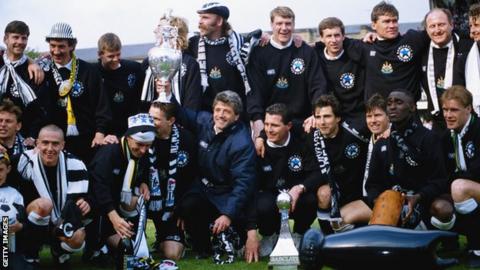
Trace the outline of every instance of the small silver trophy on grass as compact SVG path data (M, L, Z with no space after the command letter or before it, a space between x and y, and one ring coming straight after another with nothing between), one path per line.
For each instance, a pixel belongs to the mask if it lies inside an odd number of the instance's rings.
M285 190L281 190L279 195L277 197L277 206L281 214L281 223L280 234L277 242L275 247L270 256L269 269L284 270L297 269L299 264L299 254L296 248L290 231L289 222L289 211L291 207L291 197L289 193Z
M155 32L157 40L156 46L150 49L148 53L148 57L149 65L155 78L164 82L170 81L181 65L182 54L177 45L178 31L177 27L171 26L170 23L171 10L168 10L166 16L160 20L159 24ZM158 100L166 100L165 88L159 92Z

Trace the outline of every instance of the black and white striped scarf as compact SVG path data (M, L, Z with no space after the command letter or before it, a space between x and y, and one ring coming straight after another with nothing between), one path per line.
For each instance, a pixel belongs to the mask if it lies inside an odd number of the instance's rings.
M87 170L83 162L75 158L66 157L65 152L60 152L57 167L56 181L57 183L57 190L50 190L49 181L46 174L45 169L40 156L34 148L23 152L19 160L17 168L18 171L25 180L33 182L40 197L50 199L53 203L53 208L51 216L51 221L55 224L60 216L68 195L72 194L76 194L82 197L85 197L88 191L88 187L89 183ZM57 200L53 199L55 195Z
M165 221L171 217L175 203L175 192L177 176L177 165L178 153L180 142L179 128L173 123L172 128L170 144L170 158L168 164L168 175L165 180L167 181L166 188L167 186L164 213L161 219ZM149 178L151 193L149 205L149 210L156 212L162 210L162 195L160 187L160 179L158 172L156 161L156 155L159 150L152 147L149 150L150 171Z
M314 149L316 158L319 164L321 173L326 176L331 190L331 203L330 218L340 218L340 210L338 202L340 199L340 190L338 184L334 179L330 164L328 155L326 151L326 148L323 136L321 135L320 130L316 129L314 132Z
M418 124L412 120L412 123L407 127L403 133L401 133L395 129L395 125L392 125L392 129L390 135L394 142L396 147L399 149L401 154L404 158L407 163L411 166L419 166L419 154L415 147L409 147L405 140L409 135L413 134L418 127Z
M250 92L251 88L249 84L245 66L245 64L248 60L249 50L247 53L242 47L246 44L243 37L234 31L229 31L228 38L224 37L213 41L209 40L205 37L200 37L198 45L198 53L197 60L199 64L201 77L201 82L204 93L208 85L208 80L206 58L206 51L205 44L213 45L217 45L224 44L227 39L230 49L230 53L237 68L241 76L244 83L245 90L245 94L248 94ZM251 41L247 45L248 48L251 48Z
M8 58L6 53L3 54L4 66L0 70L0 95L2 96L7 93L8 80L12 79L12 86L11 91L18 91L18 92L23 103L26 106L37 98L35 93L31 87L19 76L15 70L15 66L16 67L23 64L28 60L28 56L24 55L17 61L10 61Z

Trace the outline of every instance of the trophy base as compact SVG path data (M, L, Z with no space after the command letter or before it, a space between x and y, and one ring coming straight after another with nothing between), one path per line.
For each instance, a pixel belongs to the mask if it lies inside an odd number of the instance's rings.
M297 270L298 268L298 266L296 265L269 265L268 268L270 270Z
M294 255L295 256L278 256L270 257L270 261L268 267L268 269L277 270L297 270L300 263L299 261L299 257Z

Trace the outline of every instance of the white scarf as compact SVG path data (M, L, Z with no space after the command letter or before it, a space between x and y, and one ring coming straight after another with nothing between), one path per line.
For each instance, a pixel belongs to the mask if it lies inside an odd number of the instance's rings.
M135 159L131 158L130 149L129 149L127 141L125 137L122 137L121 140L122 149L124 153L124 154L128 161L128 165L124 176L121 193L120 201L125 204L130 205L132 198L131 184L134 179L136 172L137 162Z
M429 91L434 109L432 112L434 114L440 111L440 106L438 100L434 70L435 63L434 62L433 52L433 48L441 48L432 41L431 40L429 48L429 52L427 64L427 78ZM446 89L452 85L453 75L453 69L455 54L455 50L453 41L454 36L447 45L443 46L448 48L448 49L445 67L444 82L443 89Z
M468 170L467 169L464 153L462 145L462 139L468 131L469 130L469 126L472 120L472 115L470 115L468 120L464 126L459 134L455 134L455 133L454 129L450 130L454 145L456 166L457 166L457 170L464 171Z
M369 170L370 166L371 158L373 150L374 142L374 137L373 133L370 139L368 147L367 158L365 167L363 183L362 188L362 193L365 198L368 194L365 187L366 186L366 182L368 178L369 174Z
M0 95L4 96L7 91L8 82L11 76L13 83L13 90L18 91L21 99L24 105L26 106L37 98L35 93L29 85L19 76L14 68L28 61L28 56L24 55L17 61L10 61L8 58L6 53L3 54L4 66L0 70Z
M473 99L473 108L478 115L480 112L479 105L480 107L480 55L478 47L478 42L474 42L472 47L470 50L466 61L465 70L466 88L472 93Z
M65 157L63 152L60 152L57 168L57 190L50 190L48 179L43 164L39 155L35 152L35 148L24 152L20 159L17 167L23 178L32 180L40 197L49 199L54 202L51 220L55 225L60 215L65 203L68 191L65 161ZM52 199L56 191L56 200Z

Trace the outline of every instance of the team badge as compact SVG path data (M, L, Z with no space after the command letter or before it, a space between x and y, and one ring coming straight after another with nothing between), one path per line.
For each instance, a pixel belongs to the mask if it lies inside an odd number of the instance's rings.
M114 95L113 97L113 101L116 103L122 103L124 100L124 96L123 91L122 93L119 89Z
M288 166L291 171L297 172L301 170L302 170L302 161L301 157L297 155L292 155L288 160Z
M275 69L268 69L267 71L267 75L275 75L276 71L275 73Z
M467 142L466 147L466 156L471 159L472 158L474 157L475 153L475 147L473 142L472 141L468 141L470 142Z
M376 51L370 51L370 55L371 57L375 57L376 55Z
M397 52L397 56L400 61L404 62L408 62L412 59L413 55L413 51L412 48L408 45L402 45L398 47Z
M303 59L299 58L296 58L292 60L291 65L291 72L296 75L299 75L304 72L305 68L305 63Z
M381 71L384 74L390 74L394 71L393 70L392 64L387 61L386 60L382 66Z
M189 160L189 154L185 151L179 151L178 154L177 159L177 163L178 167L184 167L188 164Z
M185 75L187 71L187 67L185 63L182 63L181 66L180 71L180 75L182 79Z
M350 89L354 87L355 81L355 75L352 73L345 73L340 76L340 83L342 87L346 89Z
M444 79L443 77L439 77L436 83L436 87L442 89L444 89L444 82L445 84Z
M236 66L236 64L233 56L230 50L226 55L226 62L232 66Z
M133 88L135 84L136 80L136 75L132 73L133 74L129 74L127 78L128 86L131 88Z
M350 159L354 159L354 158L358 157L359 153L360 153L360 149L357 143L352 143L348 145L347 146L345 149L345 153L346 157Z
M83 83L79 81L75 81L73 84L71 95L73 97L78 97L84 92L84 88Z
M280 89L284 89L288 88L289 84L288 85L288 80L286 78L282 77L281 77L277 80L276 85L276 87Z
M213 79L220 79L222 76L220 69L216 67L215 67L213 68L212 68L210 72L209 77Z

